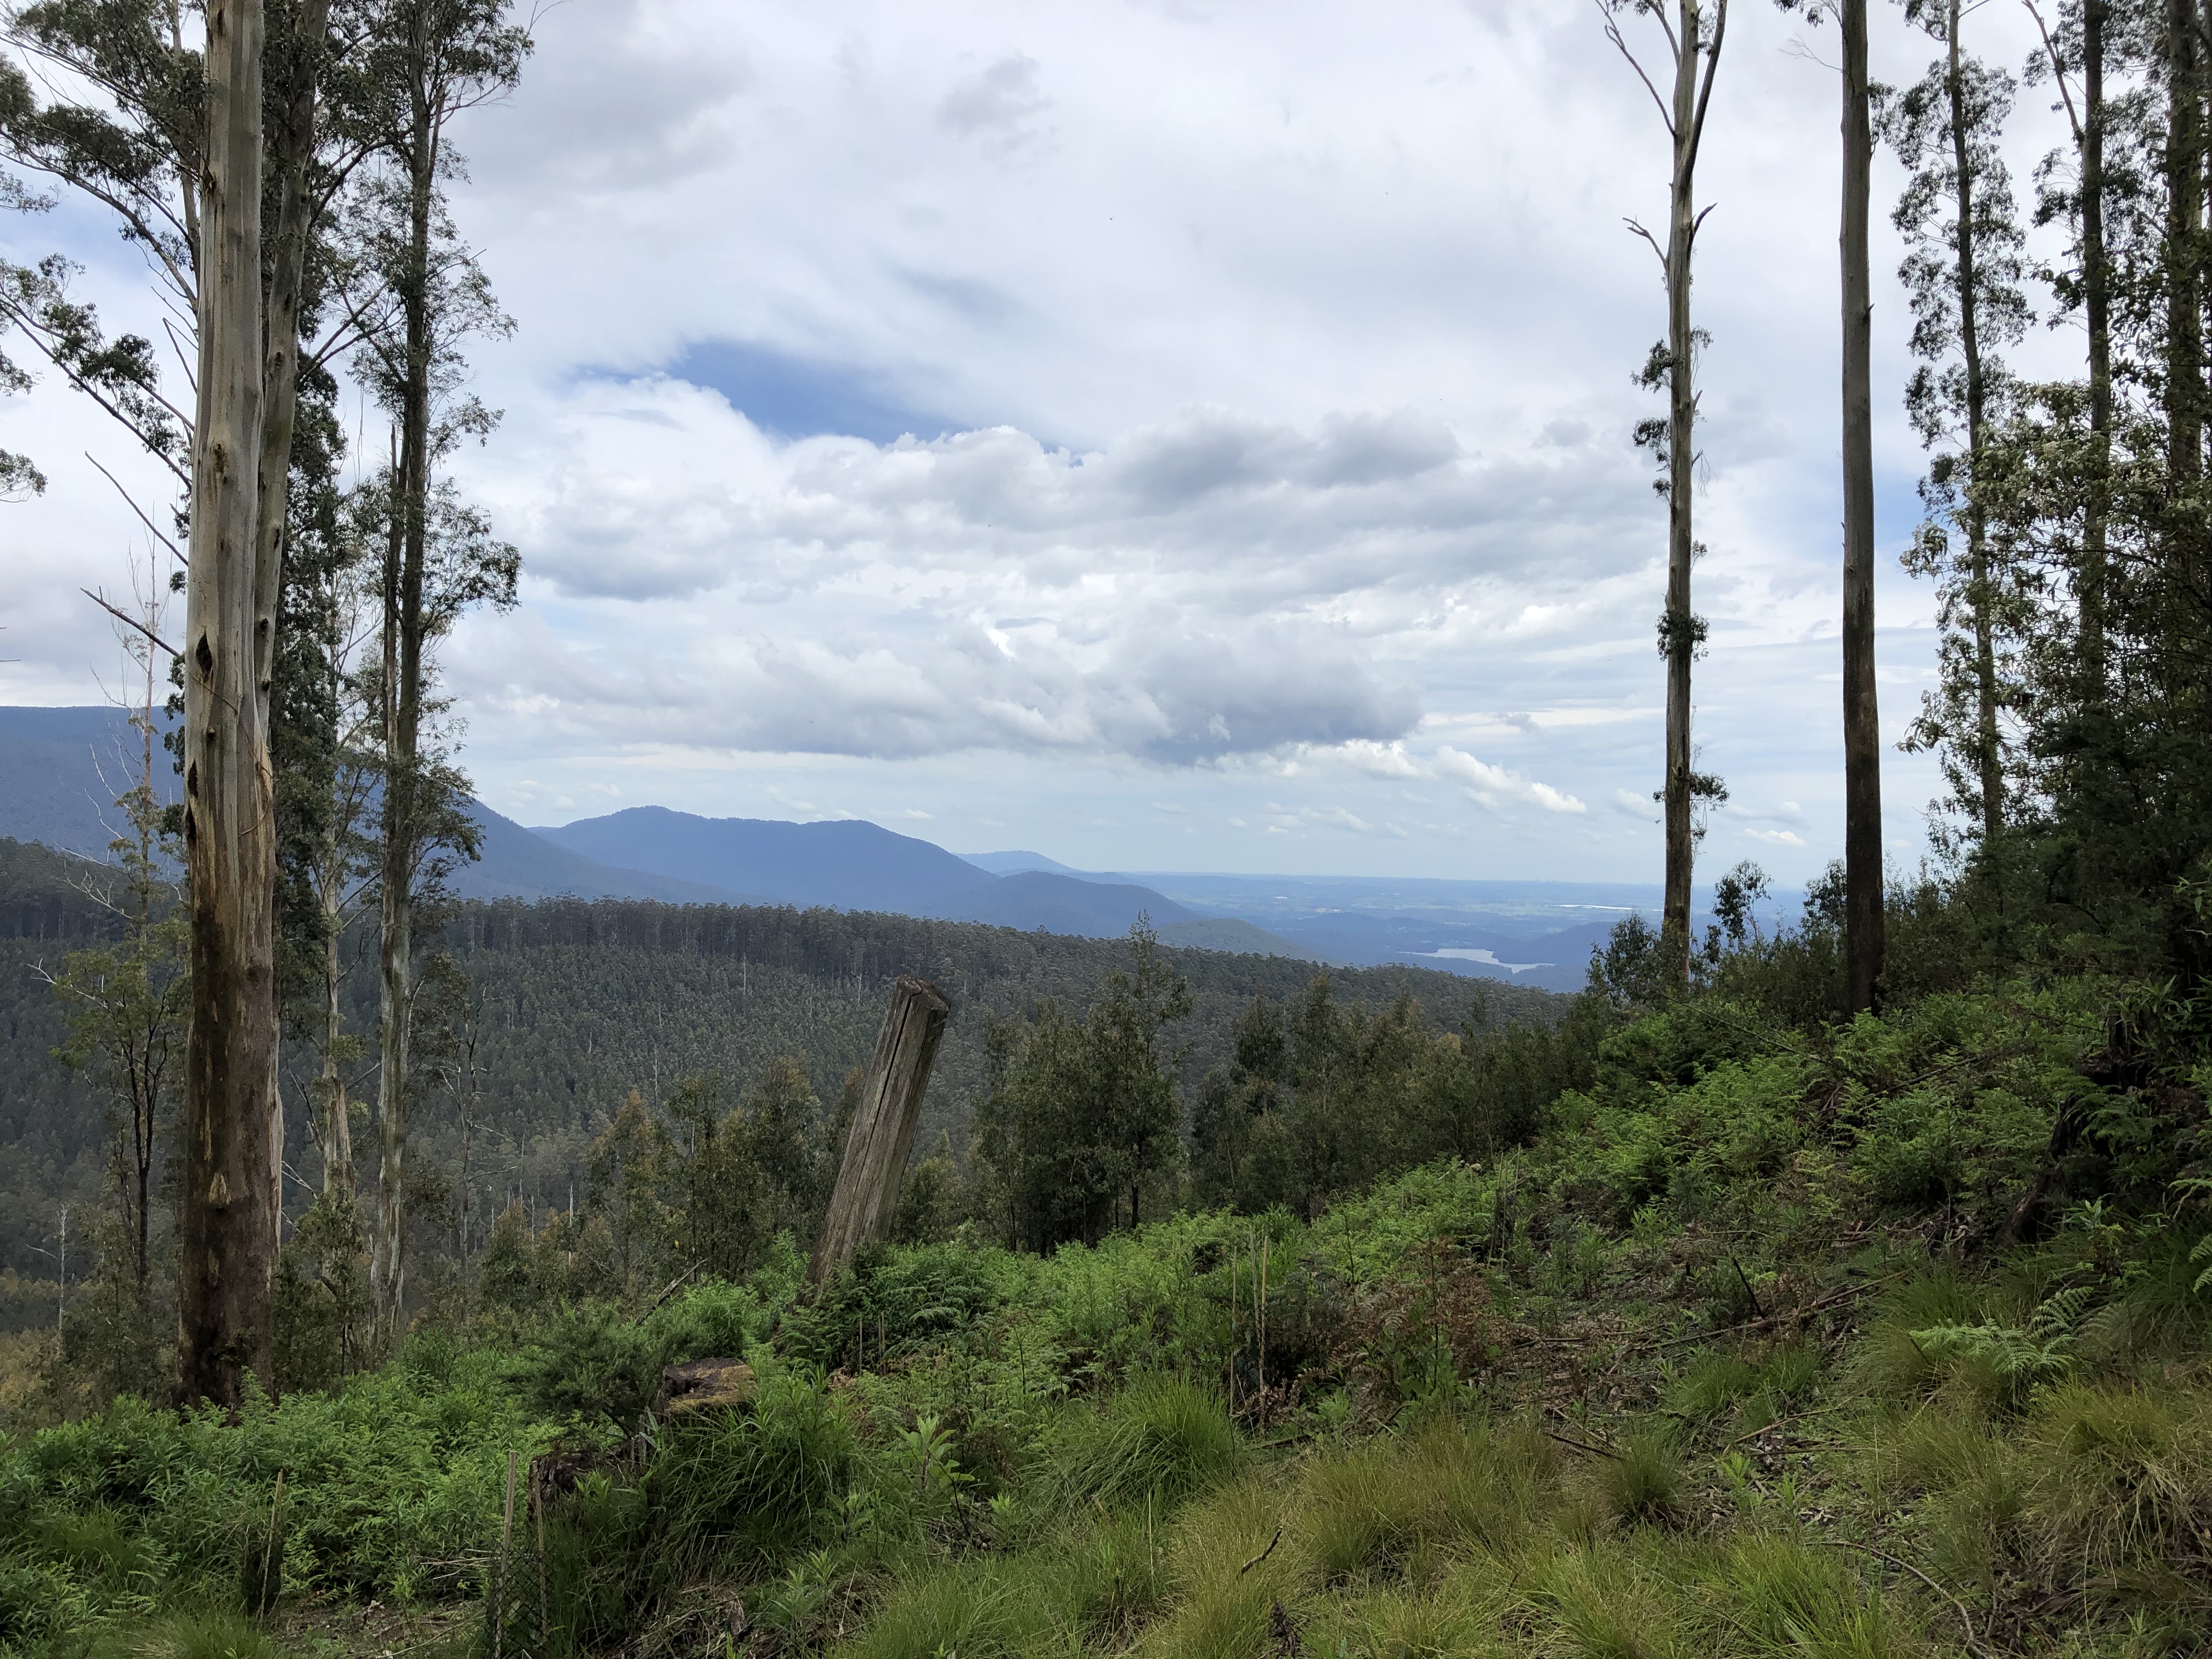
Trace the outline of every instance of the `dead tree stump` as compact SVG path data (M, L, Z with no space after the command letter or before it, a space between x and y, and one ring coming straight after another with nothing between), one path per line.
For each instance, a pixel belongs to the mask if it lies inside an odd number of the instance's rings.
M810 1281L820 1284L848 1262L860 1247L887 1237L915 1135L920 1107L950 1012L950 1002L934 985L916 975L900 975L896 983L848 1135L840 1172L807 1272Z

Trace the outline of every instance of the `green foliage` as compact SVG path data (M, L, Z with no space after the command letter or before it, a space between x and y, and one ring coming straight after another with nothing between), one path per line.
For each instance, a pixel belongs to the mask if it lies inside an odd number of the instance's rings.
M478 1259L477 1311L381 1370L253 1406L238 1425L117 1407L0 1452L0 1591L28 1644L61 1619L119 1632L188 1605L243 1605L257 1560L278 1564L284 1608L368 1595L481 1604L505 1649L565 1652L718 1650L1219 1653L1284 1648L1872 1656L1920 1651L1965 1603L2058 1627L2010 1598L2022 1583L2072 1585L2071 1618L2103 1642L2128 1604L2176 1632L2194 1628L2184 1567L2208 1510L2197 1209L2140 1085L2110 1079L2110 994L2081 980L1953 988L1850 1024L1781 1020L1727 954L1705 990L1628 1017L1595 998L1524 1053L1573 1062L1521 1140L1373 1177L1419 1140L1436 1079L1464 1079L1497 1034L1439 1041L1413 1009L1340 1007L1330 988L1241 1005L1230 1095L1287 1130L1315 1101L1367 1118L1387 1146L1355 1180L1346 1138L1315 1131L1304 1210L1186 1212L1035 1255L945 1215L810 1288L792 1230L742 1241L679 1285L679 1244L736 1235L749 1210L815 1193L834 1123L787 1065L726 1107L710 1084L617 1113L601 1132L579 1217L502 1215ZM758 1384L743 1403L656 1414L666 1365L742 1355ZM516 1535L501 1536L507 1449L550 1451ZM48 1481L70 1446L105 1434L125 1449L93 1479ZM289 1296L336 1299L317 1266L343 1253L296 1239ZM2041 1190L2044 1230L1997 1253L2025 1194ZM290 1353L327 1352L330 1328L293 1314ZM1945 1591L1887 1574L1860 1543L1913 1562ZM285 1470L281 1553L265 1551L277 1468Z
M715 1280L694 1288L635 1320L614 1304L594 1302L568 1308L555 1316L513 1364L512 1377L534 1412L555 1420L609 1424L627 1431L636 1427L659 1391L663 1368L703 1358L741 1356L765 1340L796 1291L804 1264L787 1247L779 1261L740 1285Z
M1289 1014L1265 999L1255 1000L1239 1020L1235 1061L1206 1075L1193 1107L1191 1139L1194 1198L1255 1212L1277 1205L1309 1215L1334 1198L1441 1157L1487 1159L1526 1139L1545 1106L1564 1089L1588 1086L1595 1049L1613 1016L1597 997L1577 998L1552 1024L1482 1029L1474 1015L1462 1030L1435 1033L1418 1004L1405 997L1377 1014L1338 1003L1329 975L1316 977Z
M507 1447L528 1455L547 1431L532 1425L503 1382L498 1357L417 1341L384 1370L352 1377L331 1392L295 1394L276 1403L253 1395L233 1422L214 1409L181 1414L153 1409L126 1395L102 1413L0 1447L0 1626L24 1639L181 1598L234 1602L274 1513L282 1532L283 1583L309 1593L406 1598L459 1589L472 1581L471 1560L498 1517ZM280 1470L285 1480L281 1509L274 1488Z
M989 1166L1007 1237L1042 1250L1073 1237L1092 1242L1112 1224L1120 1200L1127 1198L1130 1225L1138 1224L1143 1188L1171 1170L1181 1152L1174 1073L1182 1056L1160 1049L1161 1032L1192 1011L1192 994L1141 920L1130 933L1130 971L1113 968L1084 1019L1077 1022L1048 1000L1020 1028L1000 1026L991 1035L992 1088L975 1113L975 1152Z
M781 1342L785 1352L817 1364L884 1369L895 1358L957 1340L998 1305L1002 1285L990 1254L964 1243L952 1242L908 1249L865 1250L817 1297L806 1305L793 1307L783 1318Z

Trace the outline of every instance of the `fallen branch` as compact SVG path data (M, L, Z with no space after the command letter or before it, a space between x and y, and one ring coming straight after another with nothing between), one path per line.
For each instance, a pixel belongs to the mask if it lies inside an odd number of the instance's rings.
M1239 1569L1240 1577L1268 1559L1279 1543L1282 1534L1282 1528L1279 1526L1267 1547L1259 1554L1245 1562Z
M1612 1449L1590 1443L1558 1432L1547 1427L1541 1431L1548 1437L1563 1444L1581 1451L1619 1461L1620 1454Z
M657 1310L702 1267L706 1264L702 1259L695 1262L661 1291L652 1304L653 1310Z
M1731 1335L1745 1334L1823 1310L1847 1298L1885 1285L1899 1275L1891 1275L1884 1279L1840 1287L1812 1301L1737 1325L1712 1331L1691 1333L1685 1335L1623 1347L1621 1353L1655 1352L1692 1343L1713 1341Z
M1846 1409L1851 1402L1845 1402L1828 1407L1786 1414L1758 1427L1741 1434L1723 1443L1719 1450L1724 1452L1744 1441L1754 1438L1782 1425Z
M1970 1612L1958 1597L1917 1566L1876 1547L1847 1540L1818 1539L1814 1541L1838 1547L1856 1550L1873 1556L1900 1570L1912 1574L1931 1590L1949 1602L1955 1609L1961 1622L1968 1650L1978 1654L1985 1653L1979 1643Z

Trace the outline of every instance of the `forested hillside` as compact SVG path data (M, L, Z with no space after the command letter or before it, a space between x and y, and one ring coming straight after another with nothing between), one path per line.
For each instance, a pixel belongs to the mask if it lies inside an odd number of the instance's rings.
M586 1191L586 1150L633 1091L658 1103L684 1078L720 1073L732 1097L772 1059L797 1055L818 1100L835 1103L846 1074L867 1059L891 979L908 972L929 975L951 995L955 1010L927 1098L917 1146L925 1152L945 1135L961 1150L985 1081L985 1040L991 1021L1017 1018L1048 998L1079 1012L1127 949L1115 942L860 912L556 900L459 904L446 921L441 944L460 979L434 981L425 1049L444 1057L420 1111L424 1161L450 1185L461 1178L461 1104L471 1098L470 1206L479 1230L513 1198L540 1213ZM110 1144L101 1099L54 1054L66 1036L65 1009L40 971L58 971L68 950L106 936L113 921L81 886L113 878L30 845L0 840L0 1264L26 1281L8 1309L13 1321L46 1316L62 1202L89 1215ZM1316 969L1291 958L1174 950L1174 964L1192 987L1193 1010L1165 1032L1185 1094L1231 1055L1233 1022L1255 995L1288 1003L1304 994ZM1328 980L1339 1004L1377 1012L1408 995L1443 1030L1492 1020L1547 1020L1565 1002L1549 994L1419 969L1332 969ZM307 1085L313 1066L295 1042L285 1058L289 1210L302 1208L320 1172L311 1144ZM374 1031L374 958L356 947L344 988L349 1030ZM369 1091L374 1049L353 1064L355 1099Z
M1544 412L1528 365L1619 319L1618 289L1567 289L1550 222L1580 221L1601 173L1645 180L1630 226L1658 257L1636 521L1559 471L1454 424L1438 380L1367 378L1401 413L1317 415L1310 357L1262 420L1213 408L1093 448L1013 428L708 444L649 416L678 376L617 381L608 353L682 323L645 284L605 283L571 374L535 374L528 447L558 488L447 470L499 418L470 391L471 344L510 328L480 263L458 137L489 137L532 47L509 0L17 5L0 15L0 205L33 210L29 179L118 216L166 306L192 398L67 257L0 266L0 315L175 476L183 617L163 611L158 551L126 629L139 784L118 800L111 862L0 842L0 1659L2204 1659L2212 1653L2212 0L1788 3L1791 55L1838 69L1841 290L1830 303L1778 259L1732 288L1754 218L1803 243L1808 180L1837 178L1779 52L1723 43L1775 16L1727 0L1603 0L1595 8L1122 8L1079 58L1066 37L945 94L917 46L981 47L963 9L877 8L837 91L792 75L777 8L681 8L660 33L721 101L685 101L636 50L634 8L546 6L527 25L607 29L552 82L594 168L531 177L672 268L724 218L745 246L717 314L763 316L777 266L832 286L705 154L848 216L799 166L817 123L864 167L862 266L904 270L945 161L870 106L904 100L988 157L990 205L1038 258L968 234L960 269L1018 273L996 354L1070 383L1150 378L1164 313L1247 370L1327 334L1374 375L1431 359L1516 420ZM639 887L467 897L456 873L483 851L461 749L470 718L520 718L568 804L665 765L901 795L936 763L940 788L1079 814L1104 778L1133 810L1165 777L1249 789L1247 865L1286 862L1325 826L1375 865L1641 845L1664 870L1656 926L1636 904L1576 901L1575 993ZM1771 550L1826 534L1802 489L1739 481L1759 449L1828 453L1761 314L1838 340L1841 549L1821 553L1817 623ZM1904 411L1929 453L1910 540L1875 471L1878 327L1915 355ZM885 832L691 819L684 838L831 848L850 902L889 902L859 862ZM1786 634L1841 689L1832 732L1728 672ZM1202 237L1101 168L1125 149L1195 177L1230 157ZM1934 585L1917 714L1877 551ZM2056 144L2018 193L2008 17ZM1111 247L1145 284L1068 306L1044 268ZM1933 755L1942 792L1916 844L1889 744ZM156 787L161 684L173 660L185 800ZM1403 254L1443 271L1449 305L1406 307L1387 267ZM1579 63L1522 52L1538 16L1606 61L1610 92ZM1177 283L1174 245L1209 243L1233 307ZM1048 309L1112 330L1115 362L1054 349ZM1780 917L1742 838L1805 859ZM1310 220L1328 304L1280 305ZM639 143L638 105L682 101L680 146ZM909 312L839 289L872 332L919 336ZM1425 222L1508 202L1453 254ZM1504 937L1425 957L1515 971ZM609 445L569 380L638 420ZM1257 24L1209 65L1198 34L1250 11ZM1781 728L1793 745L1747 750L1715 715ZM1021 184L1048 174L1076 212L1039 217ZM1609 145L1578 177L1546 173L1552 149ZM1589 425L1552 421L1543 447L1595 451ZM956 897L962 860L902 842ZM1426 337L1395 355L1379 325L1403 309ZM1565 773L1562 731L1615 757ZM1450 143L1422 86L1474 118ZM0 497L44 486L0 451ZM1899 284L1875 288L1878 205ZM1060 873L1009 874L997 893L1050 890Z

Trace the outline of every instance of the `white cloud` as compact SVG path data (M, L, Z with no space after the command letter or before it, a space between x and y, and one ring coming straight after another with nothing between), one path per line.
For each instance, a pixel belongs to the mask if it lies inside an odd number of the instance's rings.
M1805 839L1793 831L1750 829L1742 832L1747 838L1773 845L1795 848L1802 848L1808 845Z
M1141 862L1168 790L1206 825L1262 822L1261 797L1377 823L1376 788L1436 772L1440 744L1484 769L1449 775L1499 816L1428 808L1395 866L1442 873L1653 875L1662 507L1626 434L1654 405L1626 381L1663 319L1648 258L1619 226L1664 204L1656 118L1583 8L1504 5L1402 7L1381 30L1358 9L1296 0L1261 8L757 3L738 12L656 0L550 8L516 97L466 117L453 207L520 331L471 354L477 386L506 425L456 463L526 560L522 613L467 622L446 654L488 799L658 800L700 811L787 814L790 801L898 800L932 812L954 845L975 833L1105 868ZM1833 153L1832 78L1778 52L1792 25L1745 9L1714 106L1698 307L1710 329L1697 603L1715 629L1696 687L1702 763L1784 804L1750 819L1800 836L1808 872L1835 848L1833 326L1833 202L1802 185ZM76 587L112 586L138 530L80 452L147 479L81 400L52 386L0 405L0 445L31 451L56 480L49 497L9 510L8 702L88 702L112 647ZM1909 532L1920 457L1893 395L1909 368L1886 219L1877 215L1877 410L1884 551ZM155 335L138 257L79 215L26 223L86 261L83 294L113 323ZM1885 562L1880 597L1886 700L1899 726L1933 658L1929 601ZM1893 15L1875 31L1876 77L1917 76L1931 48ZM1894 826L1935 788L1926 760L1886 752ZM2022 177L2059 126L2029 100L2008 142ZM2022 345L2021 373L2069 372L2077 343L2058 333ZM2029 21L1991 9L1988 50L2015 59L2035 45ZM1178 860L1266 858L1230 831ZM1077 846L1100 817L1127 827Z
M1373 777L1386 779L1424 778L1431 775L1407 753L1404 741L1399 740L1385 744L1370 740L1352 740L1328 751L1357 770Z
M1441 773L1464 781L1470 797L1491 806L1503 800L1517 800L1557 813L1585 814L1588 809L1582 800L1544 782L1529 780L1446 744L1437 750L1437 764Z

